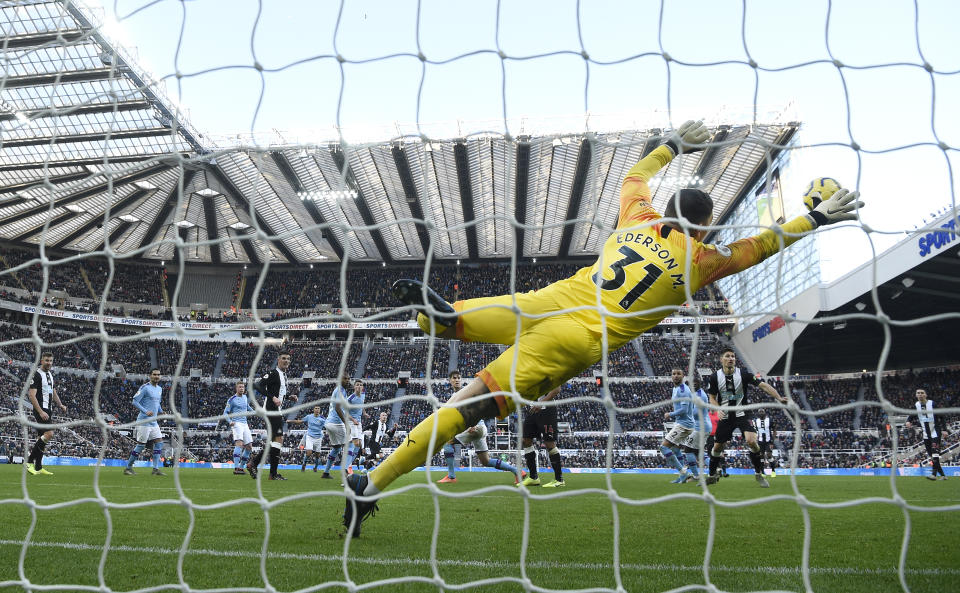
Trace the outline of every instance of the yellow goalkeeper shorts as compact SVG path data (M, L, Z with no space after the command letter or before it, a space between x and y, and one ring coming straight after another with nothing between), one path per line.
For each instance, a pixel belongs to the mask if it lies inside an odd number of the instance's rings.
M515 313L512 295L471 299L455 303L454 308L461 313L456 328L458 338L467 341L505 344L511 346L476 375L493 391L515 392L528 399L536 399L562 384L601 359L602 351L601 336L589 330L570 313L547 315L562 310L547 293L533 291L516 295L516 306L526 315L546 315L538 318L519 316ZM504 417L516 407L511 398L499 395L496 399L500 409L500 418Z

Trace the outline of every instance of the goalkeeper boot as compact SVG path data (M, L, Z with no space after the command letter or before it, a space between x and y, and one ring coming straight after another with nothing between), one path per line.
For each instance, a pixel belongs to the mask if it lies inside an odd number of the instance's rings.
M526 487L533 486L540 486L541 484L539 477L533 478L529 476L522 480L521 485Z
M400 279L393 284L392 289L394 296L404 304L416 306L418 311L426 316L431 317L425 308L428 303L436 312L431 316L436 323L447 328L453 326L456 322L457 315L454 309L449 303L430 288L424 286L422 281L410 279ZM424 302L424 288L426 292L426 302Z
M561 480L555 480L550 482L543 485L542 488L558 488L565 487L565 481Z
M758 484L762 488L769 488L770 484L764 476L763 474L755 474L755 478Z
M368 517L374 515L379 508L375 501L350 500L348 497L345 504L345 510L343 516L343 524L349 531L352 522L352 537L356 538L360 536L362 522ZM362 495L368 484L368 477L364 475L355 474L348 477L346 486L353 492L358 495ZM356 510L356 517L354 522L354 510Z

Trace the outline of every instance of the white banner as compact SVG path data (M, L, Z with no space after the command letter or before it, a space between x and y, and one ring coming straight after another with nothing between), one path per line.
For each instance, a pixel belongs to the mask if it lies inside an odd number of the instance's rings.
M202 331L207 332L224 330L235 331L258 331L258 327L250 322L227 323L217 322L186 322L166 320L143 319L111 316L18 304L0 301L0 306L30 314L37 313L42 316L81 321L150 328L180 328L190 331ZM341 330L378 331L418 330L416 321L357 322L266 322L266 329L273 330L302 331L336 331ZM692 325L698 320L694 317L668 317L661 321L659 325ZM712 319L700 319L700 323L706 325L733 325L734 318L716 318Z

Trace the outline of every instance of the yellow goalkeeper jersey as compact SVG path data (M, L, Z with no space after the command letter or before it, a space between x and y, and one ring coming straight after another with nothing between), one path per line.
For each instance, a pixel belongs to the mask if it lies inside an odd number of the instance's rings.
M771 230L722 246L704 244L660 222L661 216L652 208L649 179L672 160L672 153L662 145L640 161L628 172L621 189L619 217L616 230L605 242L601 256L593 266L580 269L577 273L544 289L563 309L592 306L609 313L622 316L605 316L610 350L616 348L653 327L673 311L667 307L675 307L686 301L686 286L692 294L700 288L721 278L749 268L798 240L800 236L780 235ZM602 334L601 315L596 309L576 311L573 315L590 330ZM802 215L781 226L785 233L801 233L812 229L812 222Z

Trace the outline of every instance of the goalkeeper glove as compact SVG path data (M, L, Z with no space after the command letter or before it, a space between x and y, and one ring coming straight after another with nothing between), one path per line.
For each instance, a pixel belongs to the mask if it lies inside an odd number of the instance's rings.
M709 140L710 135L706 127L701 121L688 120L670 134L664 143L671 151L675 157L680 152L680 148L683 147L685 153L689 153L705 149L705 146L696 147L691 145L705 144Z
M807 215L814 223L814 228L848 220L856 220L858 216L856 210L864 207L864 202L858 200L859 192L851 192L846 189L839 189L829 198L823 201L812 211Z

